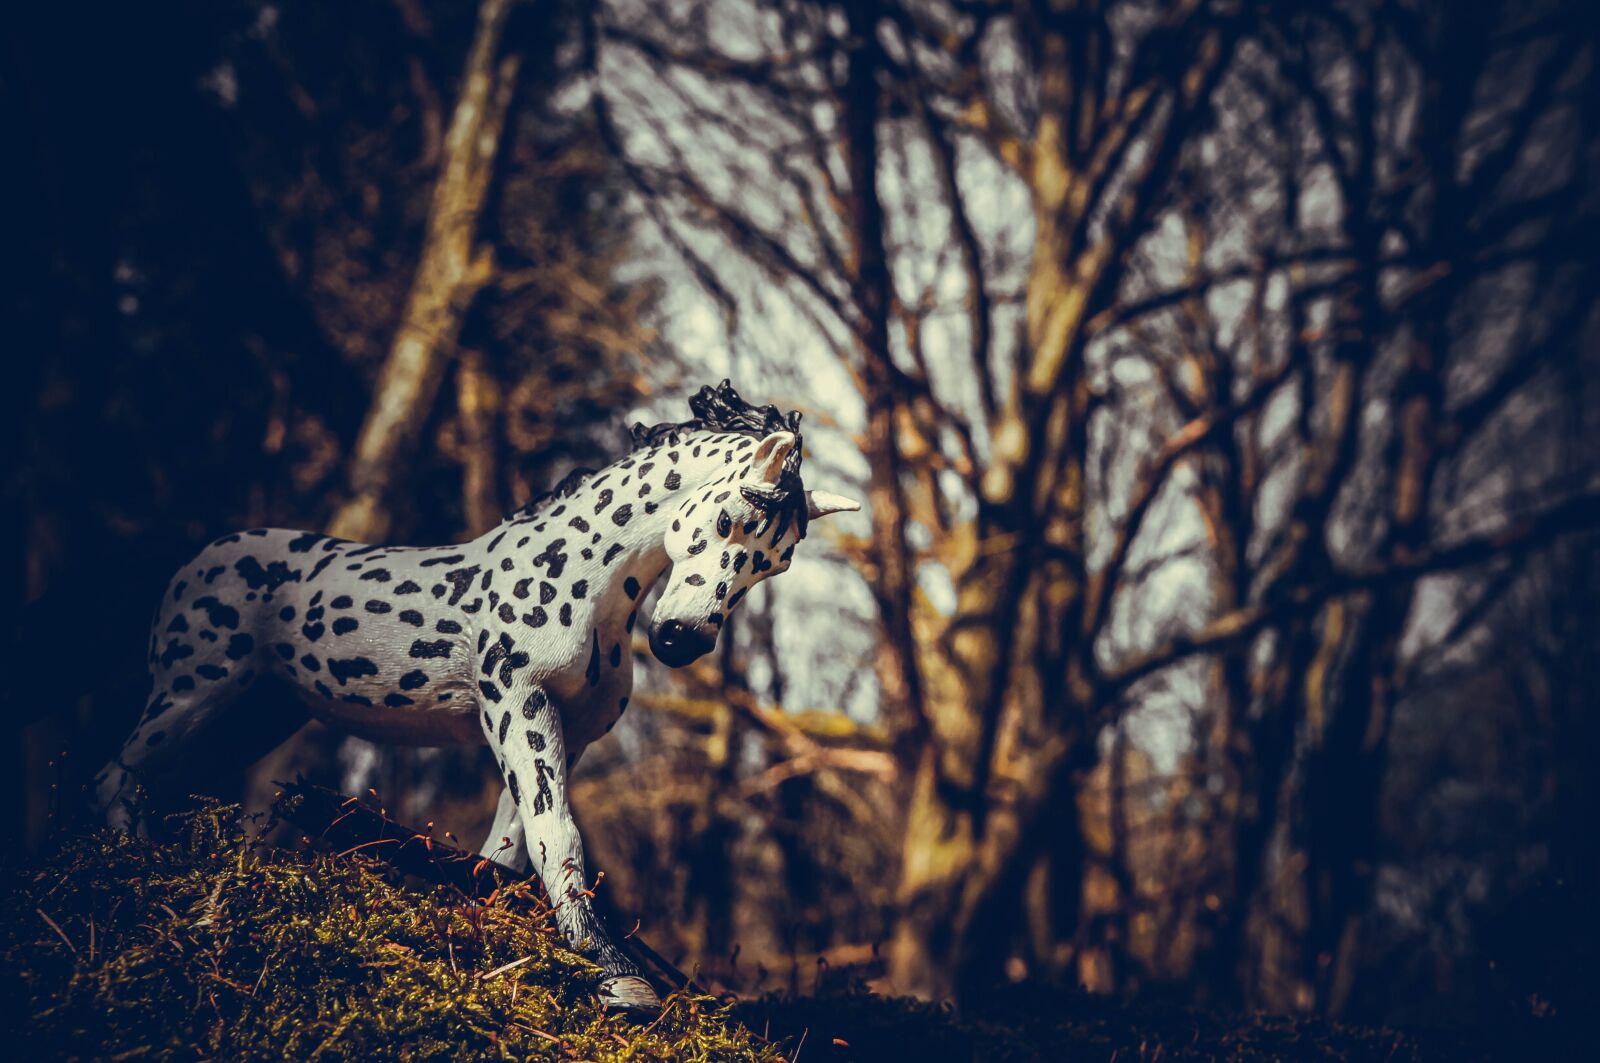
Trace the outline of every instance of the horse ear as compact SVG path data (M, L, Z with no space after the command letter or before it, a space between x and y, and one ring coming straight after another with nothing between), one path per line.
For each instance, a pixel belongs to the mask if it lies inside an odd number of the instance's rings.
M837 512L859 511L861 507L859 502L840 495L825 491L815 491L807 490L806 496L808 519L814 519Z
M752 471L761 483L776 485L779 481L786 461L798 443L798 438L794 433L786 431L776 431L764 437L757 446L751 461Z

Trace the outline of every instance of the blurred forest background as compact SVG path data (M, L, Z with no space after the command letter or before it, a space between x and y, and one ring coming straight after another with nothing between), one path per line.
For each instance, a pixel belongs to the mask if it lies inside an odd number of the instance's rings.
M684 417L683 397L726 375L748 396L806 412L808 483L862 496L867 510L813 536L792 573L753 594L714 658L673 674L642 657L641 706L578 766L574 793L593 866L656 948L714 984L752 992L861 977L894 991L975 999L993 984L1038 978L1216 1006L1316 1012L1368 1021L1533 1024L1593 1013L1597 988L1596 691L1599 687L1600 340L1600 40L1586 3L865 0L206 1L160 5L26 5L8 15L0 60L10 251L4 258L5 417L6 789L12 845L43 845L142 706L144 625L159 586L188 552L227 530L270 524L421 544L472 537L571 468L619 455L626 421ZM395 815L479 841L497 796L488 751L387 751L308 729L255 768L217 757L194 782L260 809L295 771L356 793L374 787Z

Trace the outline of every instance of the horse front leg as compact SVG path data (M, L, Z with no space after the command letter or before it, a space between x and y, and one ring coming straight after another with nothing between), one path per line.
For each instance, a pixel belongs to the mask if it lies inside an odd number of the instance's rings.
M495 729L491 739L503 764L507 791L522 823L527 852L554 905L559 928L573 949L597 963L608 975L600 991L607 1004L630 1009L658 1008L660 998L610 939L593 908L584 861L581 838L568 803L566 746L559 715L541 686L525 684L502 701L500 711L489 713Z

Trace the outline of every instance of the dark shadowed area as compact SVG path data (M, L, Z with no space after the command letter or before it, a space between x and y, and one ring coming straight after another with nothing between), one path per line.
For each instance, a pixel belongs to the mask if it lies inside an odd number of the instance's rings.
M161 904L198 903L241 846L255 854L283 912L301 911L296 882L321 874L398 926L466 918L485 972L527 945L505 898L468 917L369 868L302 854L292 825L248 845L216 825L188 864L178 836L132 851L96 835L83 790L145 709L151 612L172 570L222 534L255 527L301 528L371 543L442 544L475 538L570 474L626 455L631 424L684 420L688 395L728 377L748 399L804 414L804 480L864 503L811 529L791 570L752 591L707 657L668 671L637 630L635 708L574 766L570 791L605 911L733 1012L705 1020L694 992L638 1052L667 1059L698 1037L712 1058L1459 1058L1464 1052L1558 1059L1583 1042L1600 1006L1600 852L1592 829L1600 679L1600 33L1586 3L1359 0L1327 4L1185 0L473 0L187 0L166 5L21 5L0 30L0 113L9 237L0 296L6 368L0 508L6 882L18 891L1 941L29 994L116 992L120 970L203 1001L204 970L161 966ZM305 726L265 684L152 799L175 811L199 793L257 813L294 777L366 798L393 819L476 850L501 789L490 748L396 749ZM555 1020L495 988L473 996L471 1051L558 1052L509 1026ZM565 957L539 947L578 1049L608 1052L622 1027L585 1009ZM138 885L139 920L104 921L116 883L76 880L102 857ZM357 998L303 984L281 1014L335 1016ZM455 955L415 942L404 979L461 976ZM233 1052L175 1009L148 1036ZM450 1012L427 1004L403 1028L451 1044ZM116 925L130 952L98 962L84 935ZM239 1005L254 1046L292 1020ZM351 1058L404 1054L374 1022ZM141 1046L136 1006L113 1034L119 1053ZM93 1035L77 1028L50 1043L93 1058Z

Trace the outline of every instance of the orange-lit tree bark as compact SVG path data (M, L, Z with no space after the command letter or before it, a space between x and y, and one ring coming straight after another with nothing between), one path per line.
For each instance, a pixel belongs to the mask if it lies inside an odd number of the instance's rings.
M505 124L523 57L518 51L504 48L507 25L519 0L482 0L474 38L460 82L460 91L444 141L440 175L432 196L422 250L398 326L374 386L370 407L349 462L349 495L330 521L330 533L347 539L380 540L389 532L386 502L405 458L431 408L466 316L494 269L492 250L478 238Z
M610 149L622 160L646 210L713 300L733 312L752 274L781 291L838 346L862 397L873 534L860 553L881 617L883 711L899 715L905 800L898 923L889 952L891 981L902 990L946 997L996 979L1007 959L1026 958L1029 970L1066 974L1086 941L1078 920L1084 859L1075 801L1101 729L1141 696L1142 682L1196 655L1213 656L1225 702L1221 733L1237 810L1207 968L1233 981L1246 953L1245 927L1286 818L1302 828L1308 792L1294 789L1306 732L1341 749L1371 732L1340 715L1355 671L1345 667L1353 637L1391 648L1399 631L1362 627L1374 595L1403 609L1419 575L1476 563L1506 540L1436 541L1414 499L1429 448L1402 443L1403 491L1369 476L1374 371L1407 301L1385 293L1386 270L1424 291L1426 270L1386 249L1397 238L1380 179L1379 94L1372 11L1315 18L1176 2L1138 23L1118 4L831 6L797 0L766 5L776 37L735 58L686 22L671 41L599 13L594 50L614 57L595 100ZM1232 98L1260 90L1277 101L1282 148L1292 161L1277 187L1280 219L1225 270L1210 272L1196 255L1187 281L1169 289L1141 281L1129 265L1171 243L1159 230L1180 212L1173 177L1186 167L1239 214L1244 173L1211 140L1218 91L1243 61ZM1175 311L1194 317L1216 288L1254 278L1263 307L1271 284L1288 289L1250 365L1204 345L1160 368L1171 379L1155 414L1105 383L1130 332L1161 333ZM1181 478L1192 477L1215 593L1206 622L1179 624L1146 603L1138 573L1171 515ZM979 217L984 177L1025 191L1027 265L1005 291L993 216ZM1340 506L1353 497L1398 512L1415 549L1344 553L1332 544L1362 530ZM929 260L954 263L965 330L936 357L924 340L948 288L917 270ZM1354 867L1356 850L1325 847L1327 912L1343 910L1366 889L1333 882ZM1519 550L1568 531L1591 513L1582 499L1538 513ZM927 603L915 579L923 565L944 568L956 586L949 616ZM1437 406L1435 365L1417 364L1401 390ZM1314 30L1339 92L1307 70L1305 39ZM1258 437L1269 403L1294 409L1271 447ZM656 112L618 71L627 65L673 105ZM1381 741L1357 769L1367 796L1382 773ZM930 252L921 244L933 201L949 240ZM1405 398L1408 440L1434 415ZM775 190L758 205L737 194L760 178ZM1248 118L1234 120L1233 146L1252 148ZM1142 619L1136 638L1119 632L1119 609ZM938 382L939 372L966 374L966 395ZM1107 460L1106 425L1129 444ZM731 141L761 161L709 150ZM1131 478L1095 467L1109 459L1132 469ZM1314 190L1321 230L1303 220ZM1376 667L1392 672L1392 650L1379 649ZM1267 479L1291 485L1264 502ZM1013 309L1016 338L997 325Z

